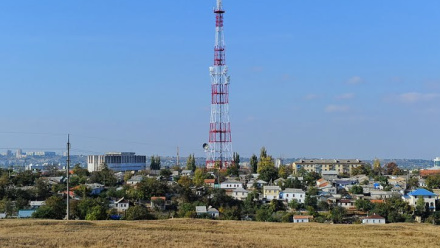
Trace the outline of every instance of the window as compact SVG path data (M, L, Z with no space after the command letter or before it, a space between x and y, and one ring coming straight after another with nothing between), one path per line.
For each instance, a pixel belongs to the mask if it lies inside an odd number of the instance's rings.
M286 194L286 197L289 197L289 194Z

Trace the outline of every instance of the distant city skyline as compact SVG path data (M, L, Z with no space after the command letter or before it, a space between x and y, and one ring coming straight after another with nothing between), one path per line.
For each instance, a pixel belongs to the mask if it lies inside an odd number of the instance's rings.
M276 1L224 0L227 61L231 78L230 110L232 129L233 150L245 158L257 153L263 145L273 157L340 158L412 158L433 159L440 156L440 131L440 62L439 1L429 0L421 2L396 0L384 1L300 1L282 0ZM74 154L99 154L111 151L126 151L149 155L174 156L178 145L182 157L190 155L205 156L201 145L208 141L210 100L210 78L208 68L212 65L214 8L215 0L128 1L104 0L91 1L65 1L43 0L38 2L8 1L0 3L1 50L0 71L2 117L0 121L0 149L17 148L63 152L69 132Z

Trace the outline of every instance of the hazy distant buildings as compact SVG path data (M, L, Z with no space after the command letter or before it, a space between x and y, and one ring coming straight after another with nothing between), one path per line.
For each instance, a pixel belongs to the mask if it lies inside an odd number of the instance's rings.
M315 172L320 174L324 171L335 171L339 174L344 174L342 173L350 174L354 168L358 167L362 165L367 165L367 163L362 161L358 159L311 159L307 160L302 158L301 160L295 161L292 165L293 171L295 175L300 169L304 169L308 172Z
M26 152L26 156L34 156L47 157L51 157L56 156L56 153L55 152L45 151L33 151L29 152Z
M103 165L106 164L108 168L114 171L120 172L121 171L135 171L142 170L146 168L146 155L137 155L133 152L111 152L104 155L89 155L87 159L87 168L89 172L97 171L101 170Z
M22 154L22 149L17 149L16 154L16 158L19 159L22 157L23 153Z
M440 167L440 157L436 157L434 160L434 167Z

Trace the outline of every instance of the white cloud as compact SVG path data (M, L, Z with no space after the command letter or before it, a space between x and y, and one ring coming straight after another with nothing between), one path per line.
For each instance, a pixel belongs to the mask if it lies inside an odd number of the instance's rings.
M308 100L313 100L319 98L319 95L315 94L309 94L303 97L305 98L303 99Z
M364 81L361 77L357 76L355 76L351 77L351 78L347 80L347 84L354 85L360 84L365 82Z
M407 103L427 102L430 101L434 100L440 97L440 94L433 93L429 93L423 94L425 93L411 92L407 92L409 93L404 93L397 96L397 99L402 102Z
M329 113L342 112L348 112L350 109L350 107L345 105L328 105L327 107L326 105L325 112Z
M339 95L335 97L338 100L343 100L352 99L356 96L355 95L354 93L347 93L345 94Z

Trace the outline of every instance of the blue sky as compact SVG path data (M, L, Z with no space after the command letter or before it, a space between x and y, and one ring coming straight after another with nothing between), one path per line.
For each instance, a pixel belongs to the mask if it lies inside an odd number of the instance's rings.
M440 121L440 2L435 0L415 1L403 0L335 1L317 0L313 1L285 0L270 1L224 0L227 61L231 78L230 109L234 150L247 157L265 145L269 153L277 157L360 158L432 158L440 155L440 134L438 128ZM212 63L214 39L214 0L122 1L111 0L55 1L0 1L0 100L3 116L0 120L0 148L65 148L65 134L72 133L72 145L77 153L117 151L134 151L144 154L174 155L177 145L185 156L192 153L203 157L201 144L207 141L209 128L210 80L208 68Z

